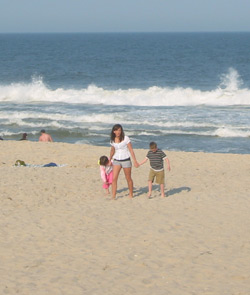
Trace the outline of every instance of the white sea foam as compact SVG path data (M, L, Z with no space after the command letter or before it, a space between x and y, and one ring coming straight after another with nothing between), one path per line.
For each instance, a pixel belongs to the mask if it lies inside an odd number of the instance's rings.
M37 133L42 128L48 128L70 130L74 128L88 128L90 133L96 135L96 131L106 130L108 125L113 124L113 122L118 121L122 124L133 126L139 126L134 130L129 128L126 132L127 135L132 136L136 135L137 136L143 135L148 136L158 136L159 134L168 135L186 135L226 137L250 137L250 129L248 125L242 124L234 126L229 122L227 124L221 120L217 122L211 122L210 120L202 122L188 121L162 121L150 120L152 121L147 120L143 117L139 120L135 120L131 113L129 116L122 114L85 114L79 113L79 115L74 113L69 114L34 112L25 112L9 111L7 112L1 112L1 126L6 126L8 131L9 127L8 126L14 125L18 126L22 129L31 128L35 128ZM7 133L1 133L2 136L16 135L13 133L7 131Z
M250 105L250 90L246 88L241 88L242 82L238 72L234 69L230 68L228 73L222 75L218 88L210 91L204 91L187 88L178 87L174 88L153 86L147 89L109 90L93 85L88 86L86 89L66 89L60 88L53 90L46 85L41 78L35 79L30 83L13 83L9 85L0 85L0 102L36 103L43 102L51 102L72 103L116 105L156 106L179 106L212 105L216 106L239 105Z
M215 136L222 137L250 137L250 130L245 130L245 131L234 128L230 129L231 128L218 128L214 133Z
M184 130L173 129L165 130L161 130L161 135L170 135L193 136L204 136L209 137L232 138L246 138L250 137L250 130L248 129L244 130L242 129L221 127L217 129L208 131L196 130L198 131L192 130L188 131ZM158 129L157 132L152 131L147 131L147 130L139 132L135 132L131 130L127 130L126 134L131 137L138 136L146 136L155 137L160 136L158 132L160 131ZM18 132L5 130L0 132L0 136L10 136L22 134L26 130L21 130ZM109 135L105 134L96 133L93 126L93 131L89 129L89 135L94 136L102 137L106 137ZM30 131L29 134L31 134L35 135L39 134L39 131ZM65 126L63 126L63 129L69 130L70 128L71 127ZM135 141L140 140L133 137L133 141ZM98 127L95 129L98 130Z
M169 135L175 135L198 136L219 137L223 138L232 137L237 137L245 138L250 137L250 131L246 132L242 131L238 131L227 129L218 129L214 131L192 131L174 130L170 130L162 132L162 134ZM153 134L150 134L150 136L153 136Z
M21 125L23 124L28 125L31 127L39 127L41 123L27 122L22 121L28 119L34 119L47 120L53 122L49 124L56 124L60 121L63 121L75 123L94 123L92 122L99 123L113 123L118 116L111 114L99 114L81 115L83 114L78 115L74 113L70 114L47 113L41 112L19 112L15 111L11 112L1 112L1 119L8 120L2 123L3 124L15 123ZM54 127L60 127L59 125Z
M231 68L230 67L227 74L223 74L221 75L221 79L220 88L225 89L226 89L231 92L236 91L240 88L243 83L243 82L239 74L235 69Z
M249 129L245 130L245 131L234 128L224 128L222 127L217 129L208 131L196 130L191 130L189 131L176 129L162 130L161 130L160 134L163 135L167 135L196 136L217 137L225 138L228 137L238 137L245 138L250 137L250 131ZM134 133L136 132L130 131L126 131L127 136L146 136L155 137L160 136L159 133L151 131L146 131L145 129L145 131Z
M73 128L65 124L61 124L56 121L49 121L46 123L42 123L26 122L21 119L15 118L8 118L10 119L3 121L5 122L1 122L1 125L4 126L15 124L21 127L23 126L31 128L44 128L47 126L58 128L63 128L65 129L69 128Z
M203 122L196 123L198 122L186 121L180 121L182 122L176 121L169 121L165 122L159 121L160 122L155 121L151 121L145 120L142 122L134 121L130 121L130 123L136 125L140 125L142 124L148 126L152 126L168 128L174 127L185 128L214 128L218 127L218 125L214 123L207 122L201 123Z
M0 136L4 137L13 136L17 136L21 135L25 132L26 132L25 130L21 130L17 132L4 130L5 131L1 131L0 134ZM36 135L39 133L35 131L31 131L33 132L29 132L29 134Z

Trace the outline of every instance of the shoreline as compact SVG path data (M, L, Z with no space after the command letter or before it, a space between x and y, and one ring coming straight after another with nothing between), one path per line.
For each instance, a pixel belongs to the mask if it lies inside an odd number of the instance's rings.
M250 293L249 280L250 236L249 232L250 188L249 178L250 166L250 155L234 154L215 154L196 152L179 152L165 151L171 163L171 172L166 171L166 198L161 199L158 186L154 186L151 200L147 199L147 177L149 169L148 163L132 170L134 185L134 198L129 201L127 185L123 173L119 176L117 201L110 201L104 194L97 161L102 154L109 154L110 148L78 144L2 141L0 145L0 174L1 182L0 191L1 213L0 226L1 230L0 241L1 264L0 273L0 294L65 294L69 295L94 294L100 295L135 294L202 294L206 295L229 294L246 294ZM51 162L68 165L63 167L14 167L14 162L19 159L29 164L40 165ZM135 148L136 160L140 161L145 157L147 150Z
M167 151L171 153L199 153L203 154L228 155L250 155L250 151L249 153L238 153L222 152L218 152L200 151L194 151L178 150L174 150L161 148L162 150ZM80 145L83 146L90 146L100 148L110 148L110 145L97 145L89 143L82 143L74 142L76 143L60 141L55 141L52 143L59 144ZM15 142L13 143L21 142L21 140L17 139L2 139L4 140L0 140L0 144L4 142ZM39 143L38 139L36 140L28 140L25 142L36 143L34 144ZM133 145L133 149L136 150L143 150L147 151L149 149L147 148L135 148Z

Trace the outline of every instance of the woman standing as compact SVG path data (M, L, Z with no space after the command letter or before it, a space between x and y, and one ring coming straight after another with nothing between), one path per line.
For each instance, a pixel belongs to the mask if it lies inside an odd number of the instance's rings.
M129 193L129 197L133 199L133 181L131 177L132 163L130 157L132 157L135 167L140 167L137 161L133 150L132 145L128 136L125 136L122 126L119 123L113 126L111 133L111 142L110 161L113 157L113 171L112 194L112 198L114 199L116 198L117 186L118 177L122 167L128 184Z

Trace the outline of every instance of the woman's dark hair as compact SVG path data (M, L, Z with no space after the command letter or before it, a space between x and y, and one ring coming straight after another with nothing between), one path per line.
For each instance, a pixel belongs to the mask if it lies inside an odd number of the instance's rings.
M115 138L115 133L113 132L119 129L121 129L121 133L120 138L119 137L120 142L124 140L125 135L122 127L120 124L115 124L112 129L110 138L111 140L111 142L113 142Z
M107 156L101 156L99 160L100 165L105 166L108 164L109 160Z

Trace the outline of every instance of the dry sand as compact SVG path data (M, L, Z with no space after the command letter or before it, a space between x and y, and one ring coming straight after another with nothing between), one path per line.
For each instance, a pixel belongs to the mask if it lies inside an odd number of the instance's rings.
M119 178L117 200L113 202L104 196L97 160L103 154L109 155L109 148L61 143L46 143L3 141L0 144L0 175L1 179L0 194L1 209L0 226L0 294L45 295L72 295L119 295L127 294L156 295L216 294L220 295L241 294L250 294L250 180L250 155L212 154L176 152L166 152L171 162L171 172L166 172L166 191L168 196L162 200L158 186L154 186L153 199L147 200L147 184L148 164L133 169L133 177L135 189L135 198L129 201L126 183L123 172ZM20 167L13 166L18 158L30 164L45 164L51 162L68 165L60 168ZM144 160L147 150L135 150L138 161Z

